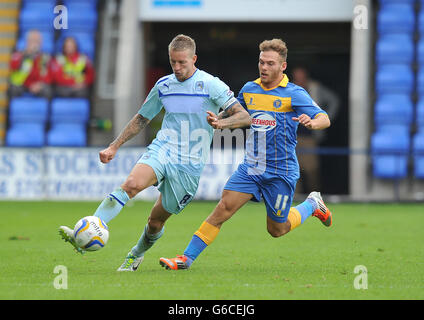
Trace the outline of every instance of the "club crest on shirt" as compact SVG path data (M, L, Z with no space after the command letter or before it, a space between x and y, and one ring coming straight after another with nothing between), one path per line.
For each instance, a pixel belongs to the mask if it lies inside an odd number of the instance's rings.
M204 88L204 84L203 81L197 81L195 84L195 91L200 92L202 92Z
M282 104L282 101L279 99L277 99L273 101L273 106L276 108L280 108Z

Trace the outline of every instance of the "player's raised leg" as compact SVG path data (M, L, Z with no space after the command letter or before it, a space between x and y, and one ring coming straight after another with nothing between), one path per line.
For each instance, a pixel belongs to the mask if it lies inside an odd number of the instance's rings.
M100 218L107 223L117 216L128 201L130 199L136 196L138 193L157 182L156 174L152 168L149 165L137 163L134 167L124 183L117 189L108 195L101 203L94 214L96 216Z
M162 203L162 194L161 194L153 207L147 223L140 238L137 243L130 251L125 259L123 263L116 271L136 271L140 263L143 261L145 252L152 247L157 240L163 235L164 231L164 225L166 220L172 215L164 209Z
M243 193L230 190L224 190L220 201L213 211L194 234L183 255L179 255L175 258L160 258L160 265L168 269L176 270L189 268L194 261L206 247L212 243L218 234L223 223L229 219L236 212L247 202L252 198L252 194Z
M267 224L268 232L274 237L278 237L283 235L294 229L304 223L305 220L311 216L315 216L327 227L331 226L332 222L332 214L325 204L319 192L314 191L310 193L306 200L295 207L291 207L288 213L287 221L283 223L279 223L273 219L270 218L270 215L267 216Z
M108 195L100 204L94 214L94 216L98 217L107 223L117 216L121 211L127 202L141 191L157 182L156 174L152 168L149 165L137 163L134 167L124 183L117 189ZM79 248L75 242L72 229L63 225L59 229L59 233L65 241L70 243L74 247L77 252L81 253L85 252Z

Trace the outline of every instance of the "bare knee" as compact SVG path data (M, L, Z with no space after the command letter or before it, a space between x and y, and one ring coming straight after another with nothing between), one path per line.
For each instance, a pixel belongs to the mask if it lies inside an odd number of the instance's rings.
M290 230L289 226L288 226L284 223L285 224L280 224L277 226L272 224L268 224L267 226L267 230L270 235L274 238L277 238L282 236L289 232Z
M219 228L221 227L223 223L229 219L232 216L233 212L231 208L231 206L225 199L221 199L212 213L207 219L206 221L211 224Z
M144 186L140 183L137 180L134 176L130 175L126 180L121 186L121 187L128 195L131 198L135 197L138 193L144 189Z

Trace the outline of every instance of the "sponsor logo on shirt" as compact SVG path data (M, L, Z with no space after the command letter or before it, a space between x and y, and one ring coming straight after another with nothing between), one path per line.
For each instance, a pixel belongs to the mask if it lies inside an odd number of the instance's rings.
M276 120L273 116L265 112L256 112L251 115L252 121L251 128L257 131L268 131L273 129L277 126Z

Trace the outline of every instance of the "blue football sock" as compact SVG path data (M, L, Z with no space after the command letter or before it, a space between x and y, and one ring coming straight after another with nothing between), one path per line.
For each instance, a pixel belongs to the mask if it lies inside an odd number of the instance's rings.
M121 188L114 191L105 198L101 203L94 214L94 216L98 217L107 223L117 216L128 201L129 197L125 191Z
M299 212L301 216L301 223L303 223L308 217L312 215L313 212L317 209L317 205L315 201L311 199L306 199L306 200L297 206L295 207Z
M165 229L163 226L162 230L155 234L149 234L148 231L148 226L147 223L142 234L139 240L136 245L132 248L131 253L136 256L139 257L143 256L146 251L151 248L156 241L163 235Z
M186 263L189 267L192 263L200 254L207 246L207 244L196 235L193 235L192 239L187 247L184 252L184 255L188 258L186 262Z

